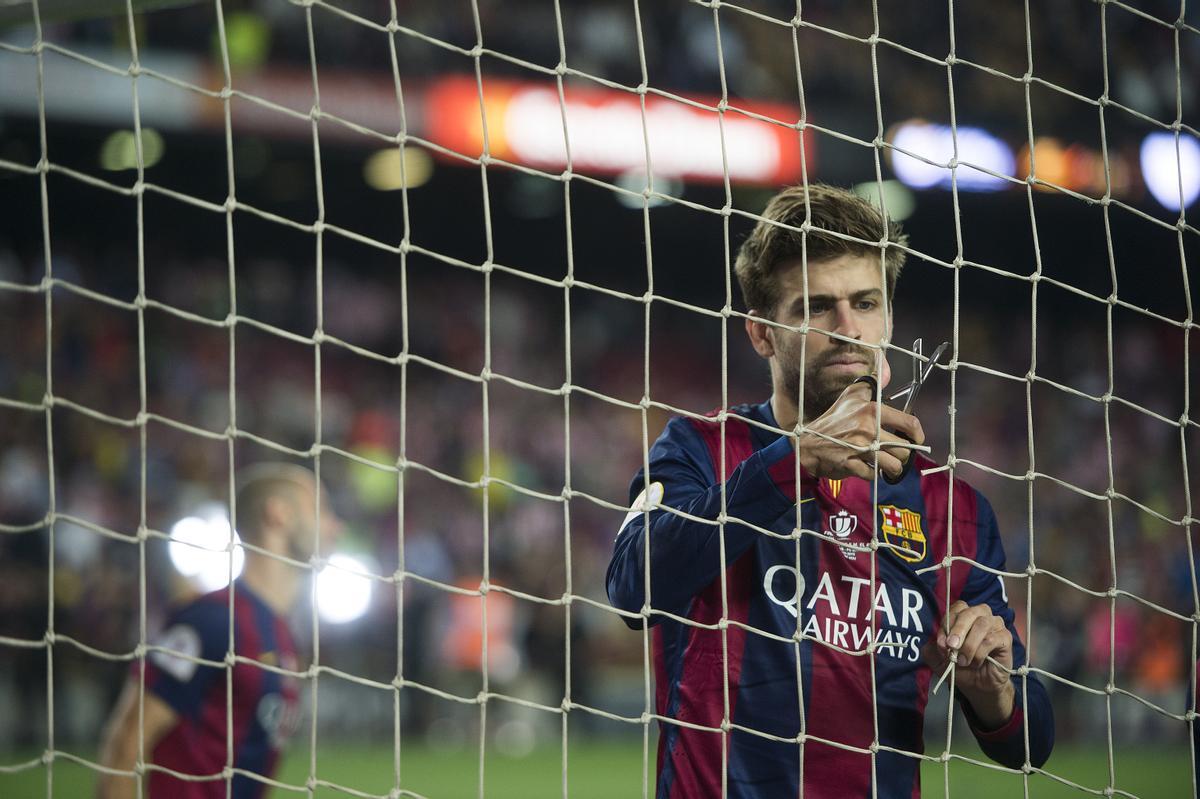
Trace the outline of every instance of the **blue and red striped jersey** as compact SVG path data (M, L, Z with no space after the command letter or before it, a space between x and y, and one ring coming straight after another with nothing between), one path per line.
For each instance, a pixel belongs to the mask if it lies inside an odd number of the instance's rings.
M200 664L185 657L156 650L146 658L146 690L161 698L177 712L179 721L158 743L151 758L155 765L189 775L220 775L232 753L232 767L268 777L274 773L280 752L299 723L297 680L251 663L239 661L232 666L232 679L227 688L227 667ZM230 644L230 614L228 588L204 595L175 611L154 643L179 654L224 663ZM294 642L285 622L249 588L240 582L235 584L233 610L233 653L263 664L295 671L298 664ZM223 779L187 781L154 769L149 780L150 799L226 799L226 784ZM265 795L267 785L244 774L235 774L231 781L231 799L256 799ZM227 724L227 707L232 709L231 724Z
M745 799L799 795L812 799L874 796L909 799L920 796L920 760L908 753L922 753L924 713L932 675L921 654L954 601L989 605L1013 633L1015 666L1027 662L1001 578L1005 558L994 512L981 493L944 471L919 475L936 464L922 457L900 482L815 479L797 470L793 441L759 425L776 426L769 403L733 408L723 427L713 419L672 419L649 453L649 476L639 471L630 489L632 508L642 507L642 494L667 508L630 512L618 535L607 575L608 595L615 607L636 613L649 606L660 735L656 795L661 799L728 796ZM1015 679L1016 711L1001 729L983 730L965 700L959 702L984 753L1007 767L1044 764L1054 743L1053 715L1046 690L1034 675ZM851 546L868 544L874 538L890 546L873 551ZM647 539L649 544L649 597L646 593ZM722 498L728 520L721 536ZM821 534L793 536L796 527Z

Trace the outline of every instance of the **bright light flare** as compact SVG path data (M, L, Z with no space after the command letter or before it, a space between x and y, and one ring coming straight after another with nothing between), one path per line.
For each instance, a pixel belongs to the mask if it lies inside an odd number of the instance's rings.
M168 554L177 571L199 589L206 592L216 590L228 585L230 576L230 560L232 556L232 576L236 579L242 572L245 556L239 536L231 530L228 520L219 515L211 515L206 517L196 516L185 517L174 524L170 532L171 539L168 545ZM233 550L229 550L231 532L233 532Z
M1200 195L1200 140L1186 134L1180 134L1177 153L1174 133L1156 131L1147 135L1140 148L1140 163L1146 186L1153 197L1168 210L1175 211L1189 207Z
M330 557L327 565L317 576L316 596L319 613L324 620L337 625L359 619L368 610L371 600L373 587L368 563L358 558L336 553Z
M959 125L954 131L948 126L916 121L900 123L892 132L891 142L897 149L888 149L893 170L902 182L913 188L951 188L951 170L945 166L954 156L956 139L959 165L956 174L957 188L970 191L994 191L1004 188L1008 181L967 165L976 165L999 175L1013 176L1016 168L1015 157L1011 148L994 136L979 128ZM900 149L915 154L910 156Z
M100 166L107 171L133 170L137 168L137 146L134 130L118 130L110 134L101 145L99 156ZM141 131L142 155L143 168L148 169L160 161L165 152L165 143L162 136L155 130L143 127Z
M368 157L364 163L363 170L364 179L371 188L380 191L393 191L405 188L414 189L426 183L432 175L434 166L431 156L425 150L412 146L404 147L403 158L398 148L393 147L377 151Z

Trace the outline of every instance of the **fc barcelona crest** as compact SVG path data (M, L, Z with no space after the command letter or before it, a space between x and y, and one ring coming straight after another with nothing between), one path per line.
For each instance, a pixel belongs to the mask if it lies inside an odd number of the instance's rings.
M921 526L921 517L919 513L892 505L880 505L881 523L880 531L884 542L893 546L891 551L905 561L914 563L924 559L927 550L926 539Z

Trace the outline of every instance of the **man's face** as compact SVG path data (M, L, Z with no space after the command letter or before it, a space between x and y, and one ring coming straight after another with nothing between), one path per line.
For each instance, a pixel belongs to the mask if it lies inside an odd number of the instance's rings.
M842 340L812 329L806 335L773 327L774 365L773 376L801 410L802 416L810 419L822 415L854 379L874 371L878 352L853 342L878 345L886 337L889 320L885 305L879 256L844 255L833 259L808 263L808 306L810 327L838 334L852 341ZM804 324L804 270L798 259L776 269L780 292L774 321L794 326ZM799 403L800 376L804 374L804 404Z
M321 492L321 515L318 532L315 513L316 497L315 481L310 480L301 486L297 486L295 497L296 513L290 532L290 556L297 560L306 561L315 553L315 545L318 534L321 540L321 554L327 557L331 552L342 529L341 521L334 512L329 495L322 487Z

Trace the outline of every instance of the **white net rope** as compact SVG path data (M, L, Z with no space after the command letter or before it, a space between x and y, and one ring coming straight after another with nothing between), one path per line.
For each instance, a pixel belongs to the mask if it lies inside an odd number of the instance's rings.
M577 591L572 581L572 501L582 500L620 515L630 509L620 502L573 487L571 405L574 396L640 414L642 466L650 474L649 448L657 434L651 412L705 418L695 411L655 399L653 383L650 324L653 310L665 306L721 321L721 408L730 408L728 320L746 318L733 307L732 256L737 244L729 222L738 217L755 221L756 214L734 207L725 130L729 119L751 119L794 131L804 165L803 134L817 131L873 153L877 183L884 181L883 157L897 146L886 140L877 54L885 47L945 70L955 157L937 164L919 153L899 151L950 173L957 252L951 260L932 257L918 248L905 251L928 268L948 270L953 275L953 329L947 372L950 388L948 455L943 469L953 475L973 470L1025 485L1028 502L1029 560L1025 570L996 572L1011 581L1026 581L1024 617L1032 625L1037 605L1032 581L1037 575L1109 603L1109 673L1105 685L1081 684L1039 666L1036 654L1012 674L1023 681L1030 674L1103 699L1107 717L1108 774L1085 786L1055 774L1053 761L1044 770L1026 763L1022 769L1026 796L1032 773L1044 775L1089 795L1133 795L1117 787L1111 705L1117 696L1191 727L1196 723L1195 698L1188 709L1178 713L1117 684L1117 603L1122 598L1192 627L1189 683L1196 681L1199 611L1191 536L1195 521L1189 483L1188 433L1200 427L1190 415L1191 335L1195 328L1185 244L1200 234L1182 210L1174 222L1159 219L1106 191L1093 197L1039 176L1033 160L1027 180L968 163L976 171L1013 183L1027 194L1036 263L1031 274L1014 273L965 258L959 216L955 73L979 71L1021 87L1031 160L1036 158L1031 92L1036 87L1070 97L1097 112L1106 183L1110 176L1106 122L1115 113L1135 118L1152 129L1199 137L1200 132L1184 122L1179 58L1182 38L1200 36L1199 30L1186 22L1182 3L1177 18L1162 19L1119 1L1098 4L1102 27L1113 14L1133 15L1172 37L1176 79L1176 113L1171 120L1156 119L1112 99L1109 94L1108 53L1112 43L1103 27L1104 92L1096 98L1079 94L1036 75L1030 29L1036 22L1026 1L1025 17L1026 68L1023 74L1009 74L955 55L955 3L946 5L951 20L948 55L938 59L880 35L878 8L871 2L874 29L867 37L832 29L807 18L798 3L795 16L780 17L723 1L694 3L711 10L722 96L714 106L651 85L638 0L632 2L641 82L624 85L570 66L560 0L553 1L559 63L550 69L488 46L477 0L471 1L475 41L470 48L403 25L396 0L389 0L387 19L370 19L323 0L295 2L295 13L303 14L311 67L312 109L302 112L239 89L232 76L222 0L214 0L223 85L218 91L141 65L137 46L135 3L127 0L129 67L116 67L46 38L37 0L32 1L33 41L28 46L0 43L0 50L36 61L40 153L35 165L0 159L0 170L35 177L40 185L44 278L35 284L0 281L0 291L42 296L45 304L45 395L39 403L0 397L0 406L44 420L50 503L45 517L26 525L0 524L0 534L19 536L48 531L50 552L46 627L42 639L0 636L0 647L45 651L48 731L42 756L22 763L0 765L0 775L46 767L48 795L54 793L55 761L70 761L100 772L98 763L59 748L55 733L55 654L67 647L104 661L142 662L151 651L170 651L151 643L147 612L147 543L171 538L147 522L147 427L158 425L228 448L229 497L236 481L234 449L240 441L310 462L317 475L331 456L395 477L399 564L394 573L370 574L378 585L395 592L398 608L414 585L478 599L482 630L489 630L489 597L499 595L563 609L566 628L564 657L566 683L561 702L552 705L493 689L486 666L480 669L481 690L464 696L410 678L403 673L403 614L399 614L395 679L376 681L322 664L321 627L312 603L312 665L294 672L235 654L232 633L224 662L194 661L225 668L229 725L226 769L205 777L174 773L179 779L230 779L238 773L289 792L334 788L352 795L372 795L318 778L318 724L311 724L309 775L304 785L288 784L233 767L232 666L241 663L307 681L312 716L319 717L318 678L345 680L376 691L393 702L393 789L384 796L421 796L406 787L401 726L403 692L420 692L479 710L478 796L485 796L489 709L504 702L561 718L563 796L569 796L568 756L573 716L590 715L641 729L643 752L641 795L654 794L653 726L680 723L722 736L727 757L732 730L804 747L807 742L821 742L874 756L888 747L880 743L877 716L873 743L867 750L811 736L802 728L793 739L736 726L730 715L728 646L725 647L724 719L719 729L688 724L656 714L648 625L642 626L643 713L623 716L573 699L571 680L572 610L585 605L600 612L645 621L654 615L697 627L696 622L654 608L646 556L646 608L632 615ZM403 152L416 146L479 170L487 257L471 262L414 243L410 235L408 188L402 189L401 235L397 242L377 239L326 220L320 130L339 126ZM463 479L410 457L404 422L395 463L381 463L323 441L322 355L337 352L388 366L399 372L402 419L408 413L409 368L415 365L479 386L482 414L482 465L478 479ZM1172 318L1121 299L1111 237L1108 246L1112 291L1103 297L1043 272L1034 191L1049 189L1080 202L1100 206L1107 232L1111 213L1130 214L1177 237L1185 318ZM105 179L56 162L49 156L42 81L47 52L127 80L132 94L137 169L132 185ZM107 651L56 631L54 533L60 522L139 547L138 645L132 651ZM118 417L54 391L54 296L77 295L135 317L137 329L139 407L135 417ZM53 272L49 177L51 175L134 200L137 208L137 292L132 300L96 291ZM231 309L225 318L211 318L147 295L143 197L160 195L224 219ZM213 202L145 180L139 89L155 81L220 102L224 112L227 194L224 202ZM115 530L63 510L55 497L56 409L139 436L140 522L136 530ZM210 430L150 410L147 400L145 312L148 308L228 335L228 428ZM231 104L234 99L310 126L315 180L316 218L292 219L239 200L234 166ZM233 233L239 219L250 216L311 237L315 249L316 327L308 336L238 312L238 260ZM312 443L307 449L294 448L239 427L236 329L249 328L311 349L314 377ZM335 236L399 259L403 346L392 356L336 337L325 330L324 242ZM482 493L483 562L477 587L444 582L405 568L405 481L411 474ZM471 373L410 350L408 259L415 254L483 277L483 369ZM322 109L315 40L314 9L336 16L387 39L396 106L396 127L380 131ZM473 62L483 133L482 152L461 152L410 132L397 49L413 41L452 53ZM498 273L562 292L565 383L538 385L492 367L492 279ZM515 65L554 83L562 120L566 167L557 173L492 155L490 137L493 120L484 104L485 58ZM560 184L566 217L566 274L552 279L495 258L488 181L497 170L516 171ZM492 488L562 505L566 588L561 596L539 596L494 580L490 554ZM629 94L640 100L646 183L640 191L574 170L564 85L571 80ZM575 383L572 376L572 298L586 291L641 305L643 312L642 397L632 402ZM646 289L642 295L576 278L572 234L572 185L586 184L642 204ZM725 242L725 294L719 307L695 305L656 292L650 209L656 202L675 204L720 218ZM647 121L647 98L661 98L712 114L720 125L725 203L715 208L674 196L657 184ZM870 48L875 95L875 138L861 138L808 121L798 35L807 29ZM960 358L960 275L971 269L1029 285L1032 347L1028 373L1012 374ZM565 466L560 493L535 490L493 469L493 387L505 387L562 401ZM722 50L722 23L737 14L790 33L800 112L799 119L774 119L741 107L729 96ZM1024 473L1010 473L959 455L956 447L956 384L963 373L982 374L1025 387L1028 467ZM1080 502L1102 503L1107 520L1108 587L1100 591L1037 564L1035 554L1034 487L1049 482L1078 496ZM1039 290L1045 283L1104 309L1108 378L1103 392L1096 395L1037 373ZM1107 444L1107 489L1098 492L1038 469L1033 392L1036 386L1054 390L1102 408ZM1114 542L1117 508L1131 508L1177 530L1187 540L1193 613L1181 613L1118 586L1117 544ZM1115 404L1179 432L1184 514L1171 517L1116 488L1109 412ZM1159 364L1182 372L1182 415L1168 417L1117 394L1114 380L1114 311L1126 311L1178 330L1183 364ZM951 750L952 705L947 714L947 734L941 750L905 756L942 765L945 792L950 795L950 761L964 761L995 770L1007 769ZM722 621L708 627L726 636L731 626L794 645L839 647L804 634L785 639L730 619L722 571ZM989 568L952 552L929 570L949 570L956 561ZM874 690L874 641L861 650L840 650L871 660ZM322 552L310 564L288 561L300 569L339 568L326 565ZM797 570L802 536L824 536L820 531L795 530ZM723 512L718 520L724 561L724 525L737 520ZM871 542L872 583L876 558L887 543ZM489 635L482 635L482 664L489 663ZM135 774L163 768L139 759ZM866 244L898 247L884 237ZM896 357L909 354L904 348L887 345ZM69 226L70 220L55 219L52 227ZM734 416L723 411L717 418L723 423ZM721 463L722 480L732 465Z

